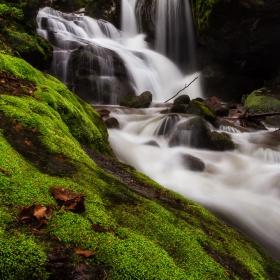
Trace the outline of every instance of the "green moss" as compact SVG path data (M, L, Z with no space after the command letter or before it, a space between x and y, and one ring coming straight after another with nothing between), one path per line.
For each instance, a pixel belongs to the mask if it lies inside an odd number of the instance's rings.
M186 110L187 115L188 114L192 114L196 115L201 116L205 119L210 122L215 122L216 118L215 114L212 111L207 105L202 102L196 100L192 100L189 104Z
M18 233L11 234L11 233L0 230L0 256L1 260L0 265L0 278L3 279L12 280L17 279L21 280L38 279L47 279L48 274L44 270L46 260L46 256L44 252L42 247L35 243L34 239L24 234Z
M210 279L270 279L271 273L279 276L280 266L274 262L256 245L239 233L218 220L203 208L175 193L165 189L131 167L123 164L123 170L145 189L146 198L120 180L100 169L85 153L80 146L81 142L89 146L97 152L111 156L110 160L117 164L108 145L107 132L105 125L100 116L88 105L75 96L57 80L36 70L21 59L0 55L0 70L13 74L13 80L22 78L35 84L37 90L31 95L14 96L13 93L0 95L0 120L2 128L0 132L0 251L1 260L0 269L0 279L47 279L44 267L47 259L46 249L53 245L53 240L71 252L77 247L95 252L94 258L87 259L88 265L99 264L108 268L107 279L205 279L205 274ZM10 130L19 129L18 134L35 129L41 145L54 157L59 153L64 155L70 163L76 166L75 173L65 176L56 176L43 172L20 150L15 149L7 135L7 125L1 123L11 121ZM32 237L32 227L23 227L17 220L19 206L46 205L55 205L54 214L46 226L35 236L44 236L44 243L38 238ZM60 186L85 195L85 213L80 213L60 210L49 189L55 186ZM34 139L27 139L32 144L17 143L23 149L30 150L35 143ZM165 199L157 199L153 194L158 191ZM97 224L101 227L101 231L92 226ZM81 258L76 258L75 262L82 262Z
M247 98L244 105L244 108L248 109L251 114L257 114L266 113L279 112L280 110L280 103L279 92L275 93L271 92L271 90L266 88L262 88L255 91L250 94ZM279 116L272 116L270 117L266 117L265 119L267 123L273 125L277 127L279 126L280 118Z

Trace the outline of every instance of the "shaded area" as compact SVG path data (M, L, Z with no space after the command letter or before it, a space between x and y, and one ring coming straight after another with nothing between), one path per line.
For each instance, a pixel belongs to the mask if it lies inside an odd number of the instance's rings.
M3 129L3 135L7 141L13 148L30 162L36 166L41 172L54 176L70 176L78 170L73 164L68 161L68 157L62 154L54 154L48 151L48 149L41 143L40 139L41 135L37 128L27 128L23 127L18 123L14 120L5 116L5 115L0 113L0 128Z

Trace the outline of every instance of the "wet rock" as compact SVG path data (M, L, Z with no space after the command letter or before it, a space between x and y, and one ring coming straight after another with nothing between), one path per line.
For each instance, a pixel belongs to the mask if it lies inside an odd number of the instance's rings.
M143 144L146 145L157 147L160 147L158 143L154 140L151 140Z
M216 115L216 116L221 117L225 117L229 115L229 109L226 107L222 106L218 108L214 110L214 111Z
M229 135L225 133L211 132L206 123L202 118L198 117L194 117L179 124L171 135L168 142L170 147L178 146L182 145L200 149L205 149L221 151L230 150L234 149L234 144Z
M112 117L110 118L109 118L105 120L105 125L106 123L107 128L112 128L119 129L120 127L119 122L116 118Z
M170 134L173 130L176 124L179 120L179 116L176 114L171 114L167 116L166 116L161 123L157 128L155 134L159 136L163 135L166 136L170 135Z
M188 114L192 114L197 115L202 117L206 120L212 123L213 123L216 121L216 117L215 115L210 108L210 107L203 103L196 100L192 100L186 109L186 113Z
M148 91L146 91L141 94L142 95L136 96L128 96L123 100L120 103L121 106L124 106L132 108L148 108L150 105L152 101L152 94Z
M170 108L170 112L173 113L177 113L186 114L187 110L187 106L184 104L177 104L179 105L175 105Z
M182 95L178 97L174 100L173 105L185 104L189 104L190 102L190 97L187 95Z
M101 114L99 115L103 117L108 117L110 115L110 111L104 108L102 109L96 109L97 113Z
M205 163L200 159L191 155L187 154L182 154L181 156L183 164L186 168L192 171L201 172L203 172L205 169Z

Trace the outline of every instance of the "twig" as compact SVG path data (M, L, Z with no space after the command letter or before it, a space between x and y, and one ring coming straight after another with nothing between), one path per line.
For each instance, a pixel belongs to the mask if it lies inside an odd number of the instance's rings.
M177 96L178 94L187 88L197 79L199 78L197 76L194 80L187 85L185 83L185 87L182 89L172 97L164 102L165 103L166 103Z

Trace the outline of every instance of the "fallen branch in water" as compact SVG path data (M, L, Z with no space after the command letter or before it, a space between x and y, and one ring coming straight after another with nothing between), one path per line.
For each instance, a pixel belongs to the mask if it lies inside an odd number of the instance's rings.
M262 117L273 116L280 115L280 112L263 113L261 114L251 114L253 115L247 114L248 110L243 114L243 115L238 118L241 119L246 119L255 118Z
M182 89L172 97L164 102L165 103L166 103L177 96L177 95L188 87L197 79L199 78L197 76L194 80L187 85L185 83L185 87Z

